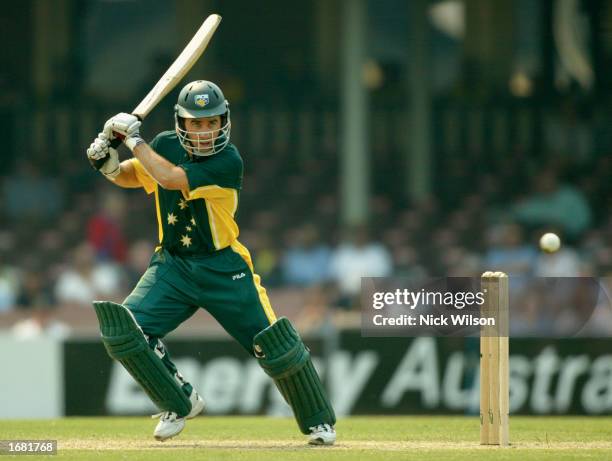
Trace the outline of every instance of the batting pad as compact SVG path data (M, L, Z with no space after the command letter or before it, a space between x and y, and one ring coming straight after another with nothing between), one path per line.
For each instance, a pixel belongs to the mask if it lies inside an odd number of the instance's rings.
M287 318L283 317L256 335L254 339L254 347L260 364L264 370L275 382L278 388L292 409L301 431L305 434L310 433L310 427L326 423L334 426L336 421L335 414L327 396L324 388L310 358L310 354L297 332Z
M191 409L191 402L175 379L164 365L159 357L150 349L142 331L136 322L131 312L122 305L111 302L103 302L97 301L93 303L100 325L102 340L110 357L120 362L130 374L141 386L160 410L176 412L181 417L187 416Z

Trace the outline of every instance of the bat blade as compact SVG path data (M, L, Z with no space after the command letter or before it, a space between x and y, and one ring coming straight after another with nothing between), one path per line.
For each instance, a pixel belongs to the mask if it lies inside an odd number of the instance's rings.
M204 22L181 53L156 84L132 112L141 119L144 119L153 109L178 83L189 71L197 61L203 53L221 21L221 16L212 13Z
M211 14L204 22L181 53L156 84L132 112L132 114L143 120L154 108L178 83L189 71L197 61L203 53L221 21L222 17L216 14ZM111 147L116 149L122 143L122 137L115 132L115 137L111 142ZM95 169L98 169L107 160L108 156L96 161Z

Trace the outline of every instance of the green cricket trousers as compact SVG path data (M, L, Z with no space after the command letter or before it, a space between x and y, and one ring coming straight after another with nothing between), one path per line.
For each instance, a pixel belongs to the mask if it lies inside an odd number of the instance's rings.
M162 360L172 374L177 372L159 339L172 331L194 314L200 307L206 309L232 337L236 339L249 354L253 355L253 339L255 335L277 320L265 291L261 285L259 276L253 272L253 267L249 251L237 241L230 246L210 254L184 256L172 253L159 247L152 258L148 268L132 292L123 303L133 314L137 322L147 336L151 347L160 351Z

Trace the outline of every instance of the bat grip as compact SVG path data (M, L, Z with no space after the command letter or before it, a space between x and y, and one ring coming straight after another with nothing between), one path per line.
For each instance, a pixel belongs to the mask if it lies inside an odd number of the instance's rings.
M115 137L110 143L110 147L114 149L117 149L123 140L126 137L116 132L112 132L115 136ZM139 121L142 121L142 117L138 115L136 115Z
M114 132L115 137L116 136L110 143L110 147L114 149L117 149L122 142L122 141L124 138L124 136Z

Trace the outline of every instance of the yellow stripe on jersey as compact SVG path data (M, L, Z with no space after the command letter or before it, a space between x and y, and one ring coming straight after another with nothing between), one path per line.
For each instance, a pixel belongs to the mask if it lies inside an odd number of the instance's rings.
M158 186L156 182L155 193L155 195L156 213L158 225L158 235L160 246L156 247L156 252L158 248L159 249L163 240L163 228L161 214L159 198Z
M219 240L219 236L215 220L215 212L214 208L212 204L209 200L205 200L209 222L209 225L212 239L214 247L217 249L223 248L228 245L221 246Z
M270 302L265 288L260 283L261 279L260 276L255 273L251 257L248 249L241 244L238 240L234 240L231 244L231 248L244 259L253 274L253 279L259 298L264 310L264 312L270 324L274 323L277 319Z
M224 188L214 185L200 187L195 189L188 194L183 193L187 200L204 199L206 205L211 233L214 245L216 249L221 249L231 245L235 241L239 234L239 230L234 218L238 204L238 194L236 189L228 188Z
M157 182L152 178L138 159L134 158L127 161L131 162L134 167L136 177L139 182L148 194L150 194L156 190L157 186Z

